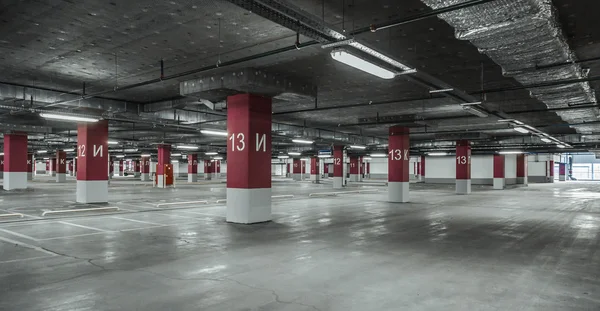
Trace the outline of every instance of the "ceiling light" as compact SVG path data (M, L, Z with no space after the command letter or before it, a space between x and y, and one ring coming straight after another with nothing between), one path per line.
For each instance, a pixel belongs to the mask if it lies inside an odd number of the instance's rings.
M449 154L446 152L430 152L428 153L427 154L427 155L432 156L445 156Z
M393 72L380 66L367 61L363 59L353 55L344 50L335 50L331 52L331 56L334 60L338 61L355 68L384 79L393 79L397 75Z
M68 115L55 114L49 113L40 113L40 116L47 119L63 120L67 121L86 122L96 122L100 120L97 118Z
M485 111L483 109L476 107L470 105L472 104L461 104L463 110L474 115L484 118L489 116L489 114ZM476 105L474 102L472 105Z
M123 149L123 152L128 153L136 152L139 150L136 148L130 148L128 149Z
M387 154L379 153L373 153L375 154L370 154L371 157L387 157Z
M179 163L179 161L177 160L171 160L171 163Z
M116 155L116 158L123 158L126 156L122 155Z
M281 155L276 158L283 159L287 159L290 157L286 155Z
M565 148L566 148L566 146L561 144L558 144L557 147L562 149Z
M203 134L211 135L222 136L227 136L228 134L227 132L212 130L201 130L200 132Z
M529 130L525 129L527 128L521 127L514 127L513 129L516 131L524 134L529 133Z
M195 146L179 145L175 147L177 148L175 149L191 150L196 150L200 147Z
M321 154L323 155L319 155L316 157L321 158L329 158L332 156L328 154Z
M298 152L288 152L288 155L295 156L299 156L302 154Z
M217 157L212 158L215 160L223 160L223 157L219 156Z
M499 151L499 154L509 155L512 154L522 154L523 152L524 151L520 151L512 150L514 151L507 150L505 151Z
M43 158L43 160L50 160L48 159L50 158L47 157Z
M175 157L183 155L180 153L173 153L175 154L171 154L171 156L175 156Z
M120 143L117 141L112 141L110 140L106 143L110 145L116 145Z
M62 151L67 152L73 152L76 150L73 148L69 148L71 149L65 149Z
M550 139L546 138L541 138L542 141L547 143L551 143L552 141Z
M151 157L151 154L142 154L141 157Z
M298 139L293 139L292 142L302 144L312 144L313 142L313 141Z
M452 88L446 88L446 89L430 90L429 93L432 94L436 93L451 92L455 90Z
M207 152L204 154L209 155L218 155L218 152Z
M37 151L37 153L44 154L48 152L47 150L41 150Z
M368 160L372 160L372 158L368 157L363 157L363 160L366 160L364 161Z
M363 149L363 150L367 148L366 146L357 145L353 145L351 146L350 147L350 148L355 149Z

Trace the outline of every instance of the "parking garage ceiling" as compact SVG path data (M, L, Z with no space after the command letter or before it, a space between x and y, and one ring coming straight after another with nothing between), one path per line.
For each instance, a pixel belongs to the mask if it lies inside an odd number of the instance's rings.
M73 2L54 0L37 1L5 0L0 3L0 129L4 131L27 131L33 148L63 148L76 142L75 123L49 121L38 117L41 111L101 116L110 120L110 138L122 142L120 147L151 151L158 143L195 144L203 150L225 149L225 139L200 133L200 129L226 129L226 96L231 89L182 95L181 86L187 81L225 79L235 72L260 72L276 78L315 88L315 93L284 89L273 95L273 153L306 148L291 143L293 136L315 139L314 150L338 143L370 145L370 149L386 148L388 126L400 124L410 127L414 152L448 148L458 139L472 139L475 151L508 148L535 151L563 151L554 144L541 141L544 133L573 147L565 150L591 150L600 145L600 125L596 100L598 87L600 22L587 12L599 7L598 1L538 0L503 1L433 0L308 0L288 1L276 0L128 1L90 0ZM329 44L348 39L385 55L408 68L393 67L399 75L387 81L332 60ZM389 69L390 64L355 47L339 45ZM533 128L527 135L512 130L517 124L498 120L515 120ZM482 102L475 107L487 117L473 115L460 104ZM430 93L444 88L452 91Z

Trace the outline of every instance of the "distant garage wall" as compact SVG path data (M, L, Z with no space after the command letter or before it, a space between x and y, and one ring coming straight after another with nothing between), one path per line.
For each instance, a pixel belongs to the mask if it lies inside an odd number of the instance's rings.
M388 180L388 158L373 158L367 162L370 162L370 179L381 179ZM409 161L409 175L410 179L415 179L415 163L420 161L418 157L411 157Z
M426 157L425 162L425 183L438 183L451 184L455 183L456 177L456 165L454 156L444 156L440 157ZM471 157L471 183L481 185L493 185L493 155L475 155Z

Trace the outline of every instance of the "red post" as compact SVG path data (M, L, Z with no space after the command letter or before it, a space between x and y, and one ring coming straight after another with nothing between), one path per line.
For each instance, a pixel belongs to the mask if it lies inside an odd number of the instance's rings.
M4 134L4 167L3 186L4 190L27 189L27 163L28 139L27 134L21 133L16 133L12 134Z
M108 120L102 120L95 123L82 123L78 125L78 146L77 150L78 154L77 159L77 203L103 203L108 201L108 177L106 167L109 162L108 149Z
M457 141L456 148L456 194L471 194L471 149L470 142L466 140Z
M333 155L333 189L341 189L343 186L343 171L344 159L343 146L334 146Z
M499 190L501 190L505 188L505 156L503 155L494 155L493 158L493 188Z
M390 202L404 203L409 201L409 172L410 150L410 143L409 139L410 131L407 127L394 126L389 128L388 151L388 198Z
M56 158L56 182L58 183L62 183L66 182L66 152L62 151L57 151Z

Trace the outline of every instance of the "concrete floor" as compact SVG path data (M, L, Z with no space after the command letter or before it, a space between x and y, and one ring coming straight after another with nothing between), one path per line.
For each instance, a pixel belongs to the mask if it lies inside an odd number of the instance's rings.
M273 183L273 194L295 194L294 199L277 199L273 201L274 222L248 226L224 223L224 205L212 202L225 196L225 185L213 182L190 185L179 184L176 189L155 189L131 180L116 180L111 183L110 205L123 208L118 212L42 217L40 212L81 206L72 203L75 183L61 185L40 181L32 183L32 189L19 193L0 193L1 208L6 211L26 213L23 219L4 219L0 226L0 310L367 310L600 310L600 183L575 182L555 184L539 184L500 191L478 186L470 196L455 195L451 186L411 185L411 204L389 204L384 186L369 185L378 193L349 194L333 197L308 198L308 193L331 191L331 184L317 185L281 180ZM210 200L209 204L185 204L156 207L159 202L184 202L194 199Z

